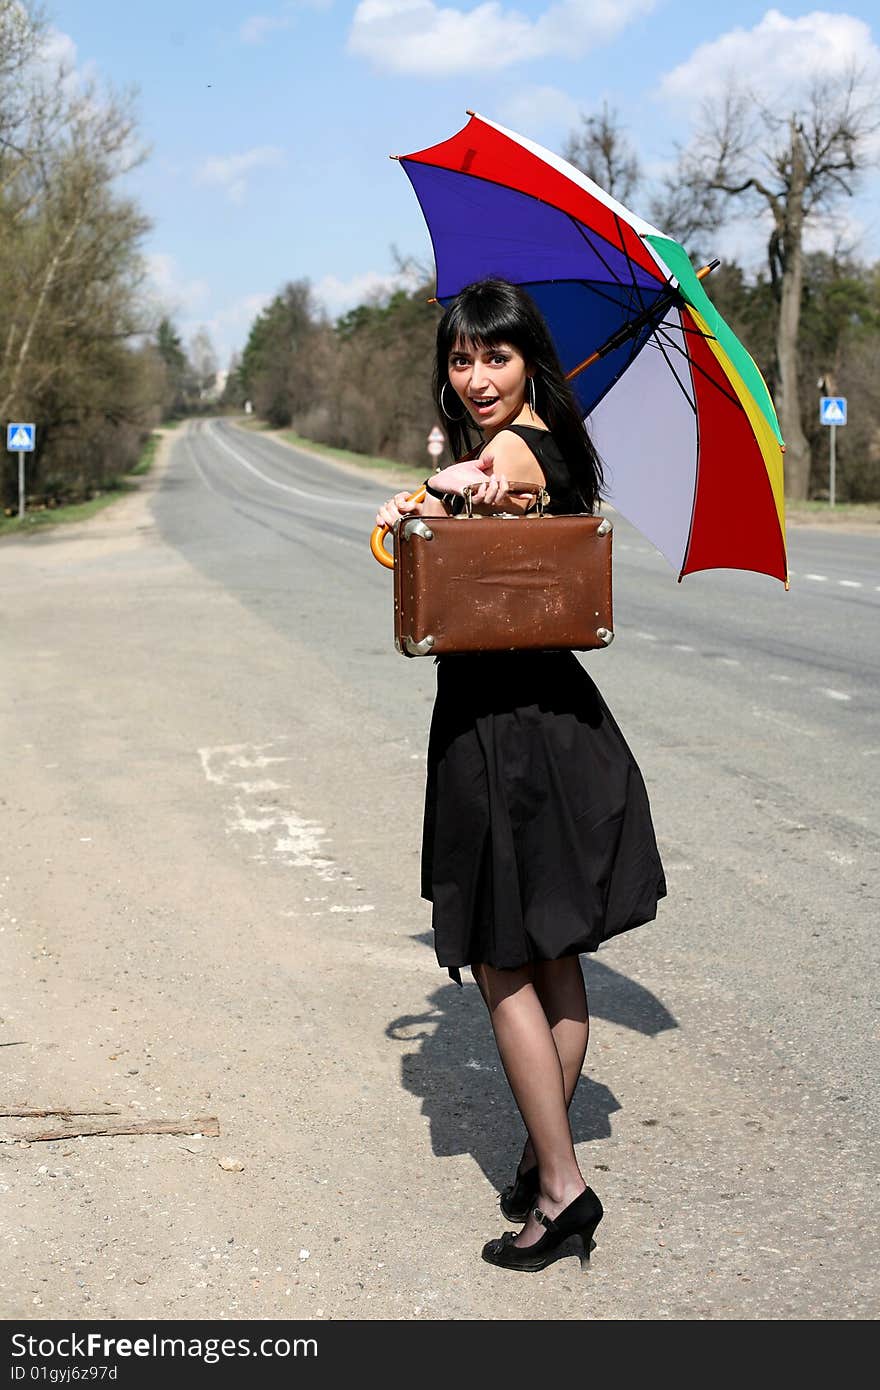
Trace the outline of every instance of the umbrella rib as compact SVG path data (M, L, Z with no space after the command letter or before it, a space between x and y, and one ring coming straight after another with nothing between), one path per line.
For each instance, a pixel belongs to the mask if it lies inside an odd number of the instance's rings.
M586 228L572 215L568 214L569 219L578 233L608 272L613 281L625 290L634 290L640 307L644 310L646 306L641 293L641 288L638 284L632 269L632 263L624 245L620 248L630 268L631 283L629 284L617 274L588 233ZM632 308L632 295L628 307Z
M632 285L638 299L639 304L643 312L648 312L648 307L644 300L641 287L638 283L635 275L634 264L626 246L622 229L623 225L618 213L614 213L614 221L618 234L620 247L629 268Z
M669 336L668 332L662 335L666 342L661 341L661 335L658 330L662 327L669 329L673 325L659 325L654 330L652 335L656 340L656 348L662 355L670 372L694 414L698 419L698 413L695 396L690 393L673 365L667 350L667 345L680 353L689 369L692 367L691 359Z
M677 344L667 338L667 345L681 355L688 364L691 372L698 371L711 384L740 410L745 410L741 401L734 391L729 391L713 376L690 356ZM662 345L658 341L658 348L666 354ZM707 335L700 334L704 339Z
M582 277L566 277L562 279L551 277L550 278L526 280L519 282L523 288L543 285L566 284L579 284L589 289L590 293L619 308L623 307L621 300L599 286L602 282L590 280ZM622 290L627 291L629 287L622 282L618 282ZM443 298L450 299L454 296L448 295Z
M592 414L615 386L639 353L650 340L650 330L643 337L641 333L634 334L630 342L630 351L628 359L623 363L608 382L599 396L592 402L589 413Z

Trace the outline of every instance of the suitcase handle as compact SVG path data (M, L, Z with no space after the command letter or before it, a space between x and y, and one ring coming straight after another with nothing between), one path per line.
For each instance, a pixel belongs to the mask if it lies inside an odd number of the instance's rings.
M383 567L393 569L395 565L394 557L385 549L384 541L391 528L384 526L376 526L371 533L370 545L373 556ZM508 490L512 493L526 493L536 496L538 500L536 512L540 517L549 501L549 496L546 489L541 485L530 483L511 482ZM470 487L463 490L467 517L473 517L473 506ZM408 501L422 502L426 495L426 488L423 486L407 497Z

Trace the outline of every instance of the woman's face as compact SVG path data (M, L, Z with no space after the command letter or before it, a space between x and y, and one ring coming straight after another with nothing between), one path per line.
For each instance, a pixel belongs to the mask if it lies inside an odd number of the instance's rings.
M485 347L477 347L459 340L450 353L448 365L449 380L473 419L483 432L493 433L519 414L523 407L528 376L526 360L516 348L503 342Z

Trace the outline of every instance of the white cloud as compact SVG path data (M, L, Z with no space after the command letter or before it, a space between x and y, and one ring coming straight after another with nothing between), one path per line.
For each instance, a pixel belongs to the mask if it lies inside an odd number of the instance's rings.
M260 312L271 302L273 295L266 292L253 292L237 298L207 317L194 316L182 320L180 326L181 335L186 342L201 328L206 331L217 352L218 362L227 363L233 351L241 351L246 341L253 322Z
M276 15L252 15L239 26L239 37L243 43L255 45L264 42L272 33L291 28L295 21L297 11L303 9L318 11L326 10L332 4L332 0L289 0Z
M238 204L243 203L247 189L247 176L256 169L277 167L284 163L284 151L278 146L261 146L241 153L225 156L214 156L207 159L199 169L196 176L199 182L222 187L231 201Z
M499 119L502 124L517 130L526 130L535 136L548 130L562 130L569 131L580 124L581 107L577 101L561 90L550 86L517 86L514 92L500 103Z
M193 314L209 295L209 287L206 281L197 278L185 279L181 274L179 266L173 257L166 253L149 253L143 259L156 296L164 310L172 315L182 312Z
M261 44L272 32L290 28L293 21L293 16L288 13L275 16L253 15L242 23L239 30L239 36L243 42L250 44Z
M24 71L10 88L9 96L15 101L14 88L18 88L24 98L21 104L25 111L34 104L28 100L30 87L41 93L58 113L63 103L67 106L67 120L74 111L78 118L100 123L108 110L118 103L125 110L130 108L124 97L120 102L112 87L104 80L93 60L79 62L77 45L69 34L49 24L42 35L40 41ZM121 176L137 164L145 153L137 128L133 126L129 138L121 144L111 161L111 167Z
M69 34L49 24L27 67L23 87L30 81L39 89L51 94L59 91L70 101L79 101L83 110L97 112L101 109L101 103L94 95L86 101L84 94L99 82L98 70L92 60L79 64L77 45Z
M405 272L384 274L376 271L366 271L345 280L331 274L326 275L312 286L316 299L333 319L357 305L381 299L389 293L402 288L411 291L417 287L419 277Z
M771 8L751 31L739 27L697 47L688 59L662 78L659 94L692 107L719 92L731 78L746 83L772 105L789 90L817 78L838 76L855 67L880 68L880 51L873 42L869 25L862 20L845 14L818 11L793 19Z
M349 51L372 62L377 68L399 73L441 77L470 70L484 72L550 56L578 58L599 44L611 40L635 18L652 10L657 0L558 0L534 20L515 10L505 9L500 0L486 0L470 10L440 6L433 0L359 0L348 36Z
M807 252L821 251L832 256L846 255L852 252L859 254L864 251L868 242L868 226L862 216L845 208L837 208L820 221L809 221L804 227L804 247Z
M39 49L38 62L47 65L54 74L59 68L65 71L74 71L77 65L77 45L71 36L51 25L47 30Z
M870 28L863 20L843 13L816 11L793 19L771 8L752 29L735 28L696 48L685 61L662 78L658 93L692 119L702 103L721 94L730 82L756 98L780 119L786 116L818 81L856 75L864 80L857 102L863 104L872 83L880 79L880 49L873 41ZM861 194L854 205L807 219L803 235L806 250L851 250L864 255L871 221L876 221L876 196L862 207ZM740 210L728 205L726 221L712 248L723 258L754 268L764 265L771 218L767 209ZM865 137L864 152L869 160L880 158L880 131Z

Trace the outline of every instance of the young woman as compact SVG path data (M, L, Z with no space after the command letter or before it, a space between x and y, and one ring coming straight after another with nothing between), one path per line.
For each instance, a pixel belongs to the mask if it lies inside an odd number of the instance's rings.
M586 1261L603 1206L583 1179L574 1150L567 1112L581 1073L588 1041L589 1017L579 955L618 933L653 919L666 888L642 776L613 718L589 676L571 652L512 652L438 657L438 690L430 734L422 861L422 895L432 901L437 959L460 985L460 967L469 964L489 1012L502 1064L528 1133L514 1183L500 1197L503 1214L524 1226L486 1244L483 1258L507 1269L542 1270L569 1236L579 1236ZM597 508L603 475L543 319L525 292L503 280L487 279L465 288L448 307L438 327L434 389L456 463L428 480L428 496L418 505L401 492L380 507L376 524L391 526L408 514L438 515L461 510L463 489L470 485L476 511L524 512L534 499L510 492L509 480L547 486L551 512L592 512Z

